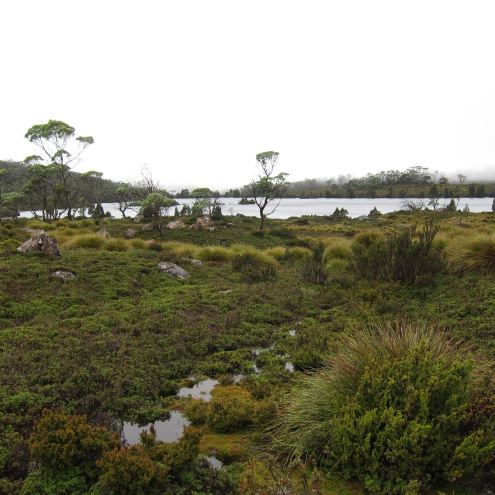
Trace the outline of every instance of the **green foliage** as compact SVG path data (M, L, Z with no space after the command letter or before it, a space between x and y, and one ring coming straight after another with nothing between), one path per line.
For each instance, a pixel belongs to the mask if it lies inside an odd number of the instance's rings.
M418 283L426 278L430 278L444 268L443 255L433 243L439 228L431 221L427 221L421 230L417 231L416 225L392 234L389 238L384 238L374 234L363 234L357 237L355 242L352 246L353 257L352 262L355 270L362 276L373 279L392 280L409 283Z
M243 281L251 283L261 282L271 280L276 277L276 262L270 257L260 252L259 253L247 251L235 254L232 260L232 264L233 270L240 273Z
M169 208L176 205L176 201L162 194L163 193L153 192L146 197L142 204L140 212L144 217L145 219L149 219L158 220L161 216L167 212Z
M473 271L483 273L495 273L495 235L478 235L469 237L456 246L451 249L448 256L449 261L457 272L463 273Z
M460 344L450 341L438 331L403 325L357 332L336 342L334 352L329 355L327 364L318 372L303 379L287 398L283 414L277 424L274 434L274 445L292 457L316 459L345 476L360 478L371 493L400 494L411 493L414 486L426 487L433 482L462 478L475 472L493 459L495 452L495 420L491 411L495 403L493 385L493 364L476 355Z
M328 275L326 265L325 248L323 243L319 242L313 247L311 257L307 259L304 265L303 270L304 277L308 282L322 285L326 282Z
M255 413L255 403L250 393L246 390L238 386L216 387L212 393L212 398L208 407L208 412L207 423L210 428L217 432L223 433L235 431L243 428L249 425L253 422Z

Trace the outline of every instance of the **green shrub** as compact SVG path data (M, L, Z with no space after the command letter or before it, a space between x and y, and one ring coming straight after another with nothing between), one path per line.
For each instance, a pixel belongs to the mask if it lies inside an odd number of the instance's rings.
M250 393L243 388L234 385L225 387L216 387L212 393L212 398L208 406L208 414L207 423L210 428L216 432L225 433L238 430L251 424L253 421L255 413L255 403Z
M130 241L130 243L131 247L136 250L145 249L147 248L147 244L146 243L143 239L134 239Z
M325 248L323 243L320 242L313 247L311 257L306 260L303 269L303 273L304 277L308 282L322 285L325 283L328 276L326 265Z
M251 283L273 280L276 275L276 262L272 257L260 251L250 250L246 250L246 251L235 254L232 261L233 270L240 273L243 281Z
M335 350L321 370L302 379L286 399L282 414L275 426L273 443L290 457L313 459L324 463L343 476L359 478L370 493L389 494L414 493L413 486L424 488L432 483L456 480L471 475L493 459L495 452L495 421L493 410L495 404L493 364L458 343L450 341L440 332L411 326L391 327L359 332L336 341Z
M417 283L436 274L444 268L444 261L443 254L438 247L432 244L439 229L430 219L424 225L422 229L418 231L416 225L395 233L388 238L384 238L372 233L365 233L358 236L352 247L352 262L355 269L360 275L372 279L392 280L410 283Z
M208 415L208 405L205 401L198 399L192 399L186 403L184 410L186 417L190 420L193 425L202 425L206 422Z

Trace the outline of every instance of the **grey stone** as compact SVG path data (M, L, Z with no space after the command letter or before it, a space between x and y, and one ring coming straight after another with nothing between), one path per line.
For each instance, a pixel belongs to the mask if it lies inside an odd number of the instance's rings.
M185 270L179 266L173 263L169 262L158 262L158 268L163 271L164 271L171 276L178 279L183 280L189 278L189 273Z
M186 227L185 223L181 220L175 220L177 221L172 221L167 224L167 228L173 230L182 229L186 228Z
M61 256L60 250L55 240L51 237L47 235L44 231L40 231L39 233L35 234L28 240L19 246L17 249L18 252L25 253L40 252L46 255L50 255Z
M57 270L51 274L53 277L58 278L64 281L64 282L67 281L72 280L76 278L75 274L69 271L59 270Z

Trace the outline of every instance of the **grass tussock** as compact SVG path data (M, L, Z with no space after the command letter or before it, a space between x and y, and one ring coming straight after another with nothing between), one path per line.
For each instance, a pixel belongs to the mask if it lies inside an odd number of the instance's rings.
M93 234L84 234L75 236L70 240L66 243L65 247L69 249L102 249L106 241L101 237L97 235Z
M495 235L477 235L449 245L447 251L447 259L456 272L463 273L472 271L482 273L495 273Z
M320 370L303 378L287 396L280 415L273 427L273 443L276 449L290 459L322 461L339 474L360 479L371 493L389 494L416 493L408 490L415 486L427 487L431 480L443 482L453 477L462 478L475 472L492 456L494 427L489 410L493 407L493 363L479 356L475 356L470 348L458 341L450 340L439 330L411 325L388 325L383 327L360 330L351 335L345 335L336 340L334 350ZM481 420L473 423L471 414L478 407L484 410L473 413ZM388 459L393 455L394 470L388 469ZM474 437L477 443L476 452L470 448Z

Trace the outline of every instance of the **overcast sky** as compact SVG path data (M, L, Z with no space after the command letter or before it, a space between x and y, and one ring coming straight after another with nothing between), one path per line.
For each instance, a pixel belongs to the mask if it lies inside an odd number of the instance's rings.
M245 184L256 174L255 154L267 150L280 151L279 169L290 173L290 180L371 172L420 165L448 173L464 172L471 179L483 171L495 176L495 1L310 0L165 0L117 1L17 0L0 2L0 159L22 159L35 151L23 135L30 126L52 119L62 120L75 127L78 134L95 136L95 144L86 152L77 170L100 169L106 177L121 180L137 178L140 165L147 163L164 186L199 185L221 188Z

